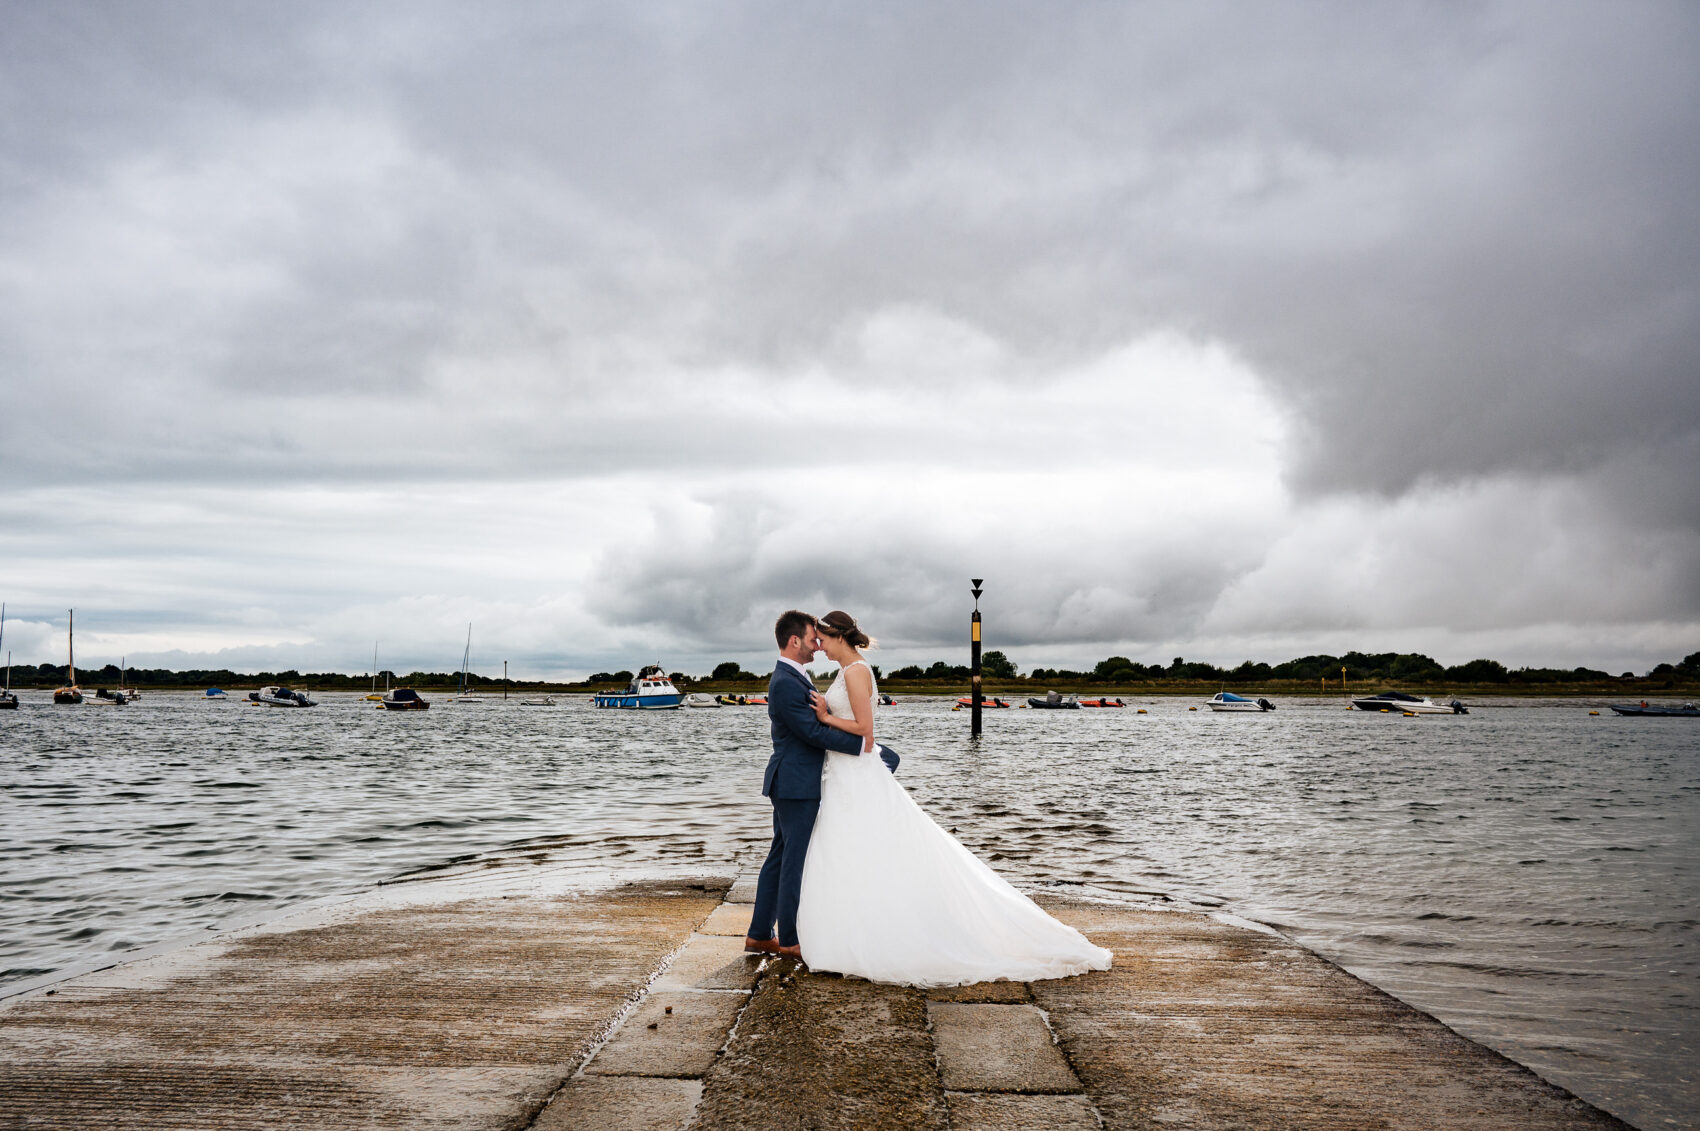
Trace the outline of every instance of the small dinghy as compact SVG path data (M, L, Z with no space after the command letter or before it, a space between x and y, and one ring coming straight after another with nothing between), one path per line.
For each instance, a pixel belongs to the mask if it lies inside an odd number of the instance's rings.
M1251 699L1223 691L1218 693L1206 702L1213 712L1257 712L1275 710L1275 705L1266 698Z
M1125 702L1120 699L1099 698L1095 699L1081 700L1080 705L1084 708L1126 708Z
M998 708L1010 708L1010 703L998 698L983 695L981 705L983 709ZM958 698L956 706L967 708L972 707L973 703L971 695Z
M1644 701L1638 705L1609 705L1610 709L1620 716L1649 717L1700 717L1700 708L1691 702L1678 707L1653 706Z
M690 693L685 696L684 706L688 708L717 709L722 706L717 697L710 696L704 693Z
M767 705L767 700L765 696L731 695L724 694L715 696L716 701L723 706Z

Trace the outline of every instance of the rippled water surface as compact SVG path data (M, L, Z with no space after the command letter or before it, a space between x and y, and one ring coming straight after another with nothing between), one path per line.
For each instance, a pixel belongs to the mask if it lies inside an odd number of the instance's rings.
M1478 706L1469 717L1365 715L1322 700L1285 702L1275 714L1219 716L1170 698L1125 711L990 711L978 746L947 701L914 699L883 711L880 730L906 755L900 777L938 819L1014 879L1227 911L1271 924L1378 985L1642 1127L1699 1126L1696 922L1700 919L1700 727L1695 720L1591 717L1583 706L1519 701ZM439 703L425 714L395 714L337 695L311 710L274 710L159 693L127 707L51 707L45 693L24 693L22 710L0 716L0 992L123 956L124 952L431 867L561 866L624 874L720 869L763 852L769 811L758 790L768 725L760 707L635 715L564 699L555 707Z

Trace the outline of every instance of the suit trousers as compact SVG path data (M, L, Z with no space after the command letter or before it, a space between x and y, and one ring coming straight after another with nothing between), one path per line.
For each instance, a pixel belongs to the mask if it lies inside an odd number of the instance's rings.
M749 936L757 940L773 938L776 920L778 942L785 946L798 946L796 919L805 860L820 805L820 798L790 799L773 797L773 842L759 874Z

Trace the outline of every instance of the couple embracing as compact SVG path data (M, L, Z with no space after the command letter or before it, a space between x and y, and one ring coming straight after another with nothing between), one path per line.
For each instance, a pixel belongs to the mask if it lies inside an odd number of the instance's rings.
M773 805L773 843L760 872L746 950L793 957L816 969L901 985L944 986L996 980L1033 981L1110 968L1112 954L1049 915L989 868L919 808L895 778L898 755L874 740L878 692L873 672L860 653L872 643L848 614L838 610L820 619L794 610L780 616L774 630L780 654L767 694L773 749L763 777L763 792ZM817 693L805 667L821 651L840 668L824 696Z

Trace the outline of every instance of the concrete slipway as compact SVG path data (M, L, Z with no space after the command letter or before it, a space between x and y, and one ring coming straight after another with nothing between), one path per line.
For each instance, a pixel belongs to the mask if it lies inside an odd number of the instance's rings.
M539 881L409 883L23 993L0 1003L0 1128L421 1128L523 1129L920 1128L992 1129L1175 1128L1621 1128L1628 1126L1279 936L1196 914L1058 899L1046 905L1117 955L1114 970L1067 980L926 992L810 973L789 962L742 955L750 883L700 877L577 891Z

